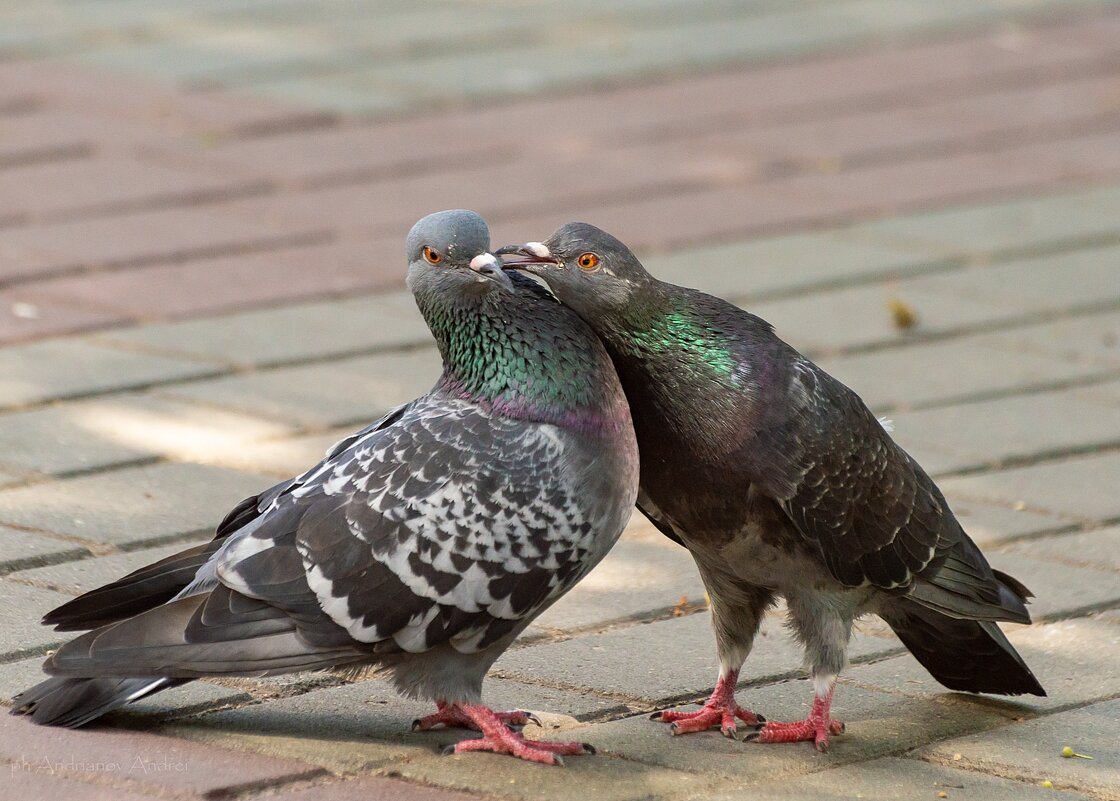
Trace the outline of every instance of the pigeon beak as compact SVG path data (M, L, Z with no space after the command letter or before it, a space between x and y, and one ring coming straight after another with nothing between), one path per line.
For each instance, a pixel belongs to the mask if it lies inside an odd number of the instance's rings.
M559 259L552 255L549 249L541 242L530 242L522 245L511 245L500 248L494 251L495 255L503 259L502 269L515 269L538 265L547 264L555 267L562 268L563 264Z
M507 289L513 289L513 283L509 276L505 273L499 260L496 256L490 253L483 253L474 257L469 264L469 269L480 276L480 280L491 280L501 285Z

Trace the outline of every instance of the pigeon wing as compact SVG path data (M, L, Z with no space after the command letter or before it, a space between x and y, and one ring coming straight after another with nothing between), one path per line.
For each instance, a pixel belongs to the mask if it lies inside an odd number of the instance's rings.
M801 540L814 548L833 576L848 587L869 584L885 590L905 591L916 599L949 614L1008 619L1009 610L987 561L961 528L934 482L891 437L857 394L805 359L791 360L784 399L767 402L767 418L746 446L753 484L780 504Z
M376 650L423 651L447 641L463 651L480 650L516 630L579 579L587 564L596 529L575 498L570 476L574 446L555 428L495 417L463 402L432 401L414 406L393 425L354 440L277 503L299 509L293 542L314 601L330 621L358 642L376 645ZM217 569L220 580L243 594L271 602L283 583L275 580L276 570L257 570L254 539L271 536L264 525L224 555ZM305 596L283 597L285 609L304 604Z

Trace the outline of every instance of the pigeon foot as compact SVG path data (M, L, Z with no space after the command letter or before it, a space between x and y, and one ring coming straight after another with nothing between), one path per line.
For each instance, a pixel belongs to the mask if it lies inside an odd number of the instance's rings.
M743 739L756 741L763 744L812 741L819 752L828 752L830 745L830 735L841 735L845 728L843 723L832 718L815 720L811 717L802 721L792 722L768 722L756 732L750 733Z
M744 741L754 740L762 744L779 743L788 743L809 741L814 743L817 750L823 753L829 751L829 735L841 735L846 728L843 723L830 717L832 694L831 687L824 696L818 695L814 699L809 716L805 720L794 722L767 722L756 731L745 736Z
M700 711L684 712L673 710L665 710L651 715L651 719L672 724L670 730L672 735L680 735L718 728L724 736L734 738L737 731L736 718L749 726L756 727L767 722L764 717L750 710L740 707L735 700L734 691L738 676L738 671L733 671L720 678L711 696Z
M497 714L483 705L456 705L484 736L462 741L444 750L445 754L483 751L510 755L527 761L550 765L563 765L562 755L574 755L595 754L595 749L588 744L579 742L528 741L523 735L508 728Z
M426 731L438 728L463 728L477 731L481 730L462 710L458 705L440 701L437 704L437 712L414 720L411 725L411 731ZM497 711L491 712L500 722L511 728L516 727L522 727L532 722L539 726L542 724L537 716L531 713L519 710Z

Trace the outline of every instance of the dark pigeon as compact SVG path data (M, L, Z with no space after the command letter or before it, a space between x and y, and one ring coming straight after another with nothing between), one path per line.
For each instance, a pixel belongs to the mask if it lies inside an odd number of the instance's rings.
M458 743L458 751L492 750L554 765L562 754L587 753L584 743L529 743L508 727L528 721L523 712L495 713L480 704L482 679L494 660L532 620L567 591L607 553L629 519L637 493L637 449L628 406L608 356L590 329L529 277L504 273L490 253L487 224L473 212L453 211L427 216L407 236L408 283L439 346L445 367L434 389L337 444L323 461L298 477L244 501L219 525L215 539L157 563L48 612L44 622L66 631L91 629L47 658L43 668L54 677L16 696L14 712L48 725L81 726L114 708L182 681L205 676L266 676L311 669L383 669L403 695L437 701L439 712L417 721L413 727L466 726L483 731L483 738Z
M997 621L1028 623L1027 588L992 567L961 527L935 483L893 439L857 395L777 337L767 322L715 297L655 280L622 242L591 225L566 224L546 241L495 251L514 255L505 267L535 274L597 331L611 355L630 401L641 457L639 507L663 533L691 550L709 593L721 668L716 690L700 713L659 713L679 734L715 727L733 737L737 718L756 728L749 736L763 742L813 741L822 751L843 726L828 714L836 678L844 666L853 620L867 613L879 614L934 677L950 689L974 692L1045 695L1042 687L997 626ZM791 624L805 646L816 688L812 710L806 721L778 724L737 706L733 691L765 611L779 595L786 599Z

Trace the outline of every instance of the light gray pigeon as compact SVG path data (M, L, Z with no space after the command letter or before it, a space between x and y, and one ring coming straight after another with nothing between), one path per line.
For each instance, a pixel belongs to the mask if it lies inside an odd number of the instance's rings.
M530 278L505 273L490 253L487 224L473 212L458 210L429 215L416 224L407 238L408 283L443 356L443 371L434 389L337 444L318 466L241 503L220 523L213 541L182 552L69 602L44 617L63 631L94 629L61 647L43 666L53 677L15 697L15 712L47 725L80 726L127 702L190 679L205 676L266 676L308 669L373 667L383 670L406 697L434 699L439 712L414 722L414 729L460 725L482 731L482 738L459 742L456 751L489 750L548 764L560 763L559 755L592 752L582 743L533 743L511 728L529 719L523 712L496 713L481 704L481 683L491 664L532 620L567 591L608 552L631 515L637 491L637 448L628 407L607 353L589 328Z
M596 330L610 353L630 402L641 455L639 507L663 533L690 549L708 590L721 668L715 691L699 713L663 712L654 717L672 723L675 734L716 727L733 737L737 718L755 728L747 737L765 743L809 740L823 751L843 726L829 716L835 681L844 664L854 618L869 612L881 615L931 674L950 689L978 692L1045 695L1042 687L996 625L996 621L1030 622L1024 603L1031 593L1018 581L993 569L961 527L935 483L891 437L857 395L778 338L768 323L718 298L655 280L622 242L593 226L572 222L545 241L499 249L498 254L515 254L505 267L534 273ZM770 722L736 704L734 690L764 613L779 595L785 598L793 628L806 647L816 692L808 719L793 723Z

